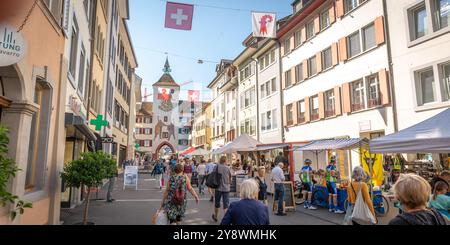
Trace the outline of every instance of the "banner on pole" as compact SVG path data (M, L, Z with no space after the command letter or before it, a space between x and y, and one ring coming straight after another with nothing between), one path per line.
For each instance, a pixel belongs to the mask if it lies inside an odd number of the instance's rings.
M254 38L255 37L276 38L276 14L274 13L270 13L252 12L253 34Z

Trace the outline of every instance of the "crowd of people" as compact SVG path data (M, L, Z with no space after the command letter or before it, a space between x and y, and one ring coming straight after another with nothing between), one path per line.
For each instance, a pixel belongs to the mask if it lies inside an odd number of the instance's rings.
M191 193L198 204L200 196L209 194L212 205L211 221L219 223L220 209L224 210L220 225L270 225L267 197L266 166L258 167L256 176L245 180L239 185L240 200L230 204L230 197L232 177L231 164L223 155L217 164L211 160L182 158L178 158L174 156L167 160L161 159L155 164L152 174L156 177L159 189L166 186L161 205L161 209L165 212L171 224L180 224L185 216L187 201L187 192ZM450 203L449 188L450 172L446 171L431 184L420 176L412 174L401 175L393 188L396 200L401 203L400 214L390 221L389 225L441 225L448 224ZM358 166L353 169L351 181L347 186L348 204L347 213L344 221L350 217L350 224L356 225L365 224L378 224L368 182L368 176L362 168ZM284 205L285 188L283 184L286 180L284 169L287 160L280 154L275 161L276 165L271 171L270 179L274 185L274 201L276 208L275 215L286 216ZM346 211L338 209L337 198L337 184L339 177L339 172L336 167L336 159L332 157L324 173L328 194L328 208L331 213L342 214ZM306 159L300 173L305 199L304 208L312 210L318 209L312 203L313 186L315 181L313 175L317 172L312 169L312 160ZM353 210L357 209L359 196L360 196L373 218L369 220L351 219ZM217 187L208 186L208 182L217 177ZM164 173L170 176L166 184L163 178ZM198 195L193 186L194 182L198 188Z

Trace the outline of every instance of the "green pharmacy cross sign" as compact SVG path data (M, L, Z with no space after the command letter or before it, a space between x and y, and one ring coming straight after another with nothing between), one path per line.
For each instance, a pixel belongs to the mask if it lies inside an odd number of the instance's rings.
M140 146L137 142L135 145L135 149L138 150L139 150Z
M105 120L103 120L103 115L98 115L97 118L90 121L90 124L95 126L95 130L98 131L99 131L103 128L102 127L108 126L108 122Z

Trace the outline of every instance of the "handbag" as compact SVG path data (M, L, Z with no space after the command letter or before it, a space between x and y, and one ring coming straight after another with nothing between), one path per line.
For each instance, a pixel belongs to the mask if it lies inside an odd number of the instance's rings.
M153 216L152 220L152 224L155 225L168 225L169 223L169 221L165 211L161 209L159 209Z
M218 172L218 166L216 166L211 174L208 175L206 182L206 186L213 189L217 189L220 185L220 174Z
M352 217L352 221L362 225L373 225L377 223L375 218L370 209L368 205L364 200L361 190L363 188L360 188L360 189L357 196L355 204L353 208Z
M346 214L344 218L343 224L346 225L353 225L352 219L353 211L353 205L349 204L346 210Z

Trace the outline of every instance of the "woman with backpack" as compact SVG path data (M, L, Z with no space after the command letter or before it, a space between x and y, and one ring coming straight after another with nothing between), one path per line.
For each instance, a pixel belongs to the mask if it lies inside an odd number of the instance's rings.
M187 191L189 191L195 199L197 204L199 203L199 198L197 194L191 185L190 180L183 172L184 166L178 163L175 168L175 174L170 177L167 187L162 200L161 207L166 213L170 224L180 225L185 214L187 203Z

